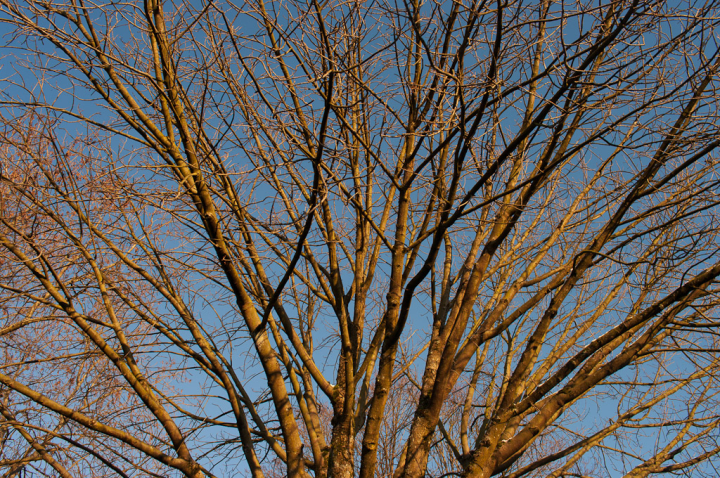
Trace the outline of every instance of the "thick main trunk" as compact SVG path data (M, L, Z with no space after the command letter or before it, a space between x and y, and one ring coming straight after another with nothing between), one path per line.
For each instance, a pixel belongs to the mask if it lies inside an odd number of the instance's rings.
M344 350L338 372L338 383L335 388L334 404L333 405L332 433L327 477L332 478L354 478L354 396L349 391L353 389L347 386L347 368L352 366L349 350Z

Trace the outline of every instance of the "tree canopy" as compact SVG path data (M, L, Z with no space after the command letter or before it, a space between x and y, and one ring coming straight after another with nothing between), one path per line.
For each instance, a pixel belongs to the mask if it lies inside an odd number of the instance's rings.
M392 478L451 477L717 476L720 441L719 216L719 5L714 1L441 1L161 1L92 3L85 0L0 1L3 36L0 83L0 463L3 476L116 476Z

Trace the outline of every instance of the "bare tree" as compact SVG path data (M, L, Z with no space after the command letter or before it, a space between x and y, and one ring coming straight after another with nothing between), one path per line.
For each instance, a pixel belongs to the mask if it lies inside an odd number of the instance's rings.
M309 2L199 2L89 3L82 0L0 1L0 19L4 32L0 152L0 341L0 466L7 477L31 470L39 476L144 476L487 477L645 476L663 474L718 475L720 377L718 214L719 5L713 1L519 2L515 1Z

